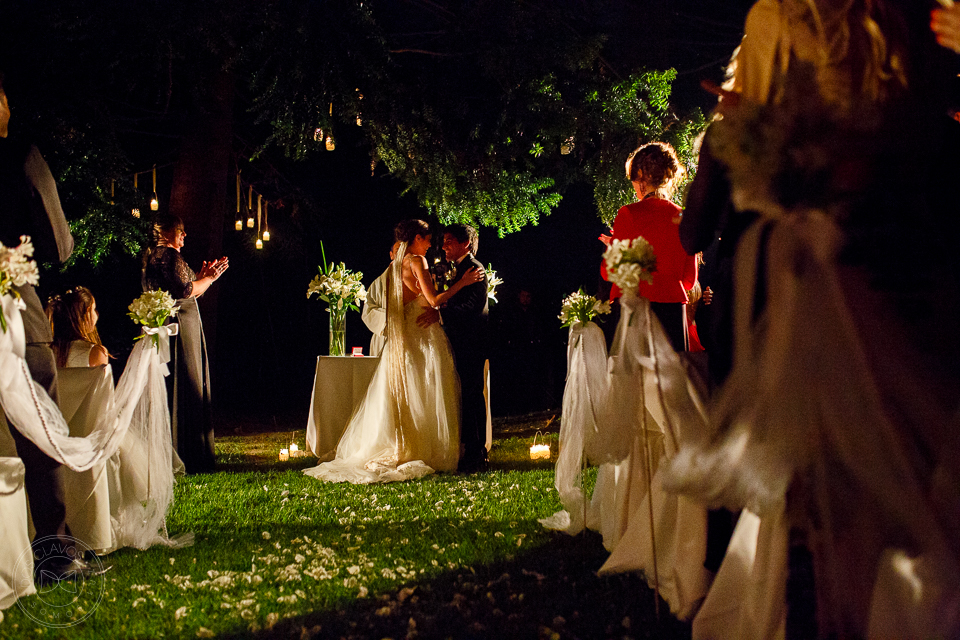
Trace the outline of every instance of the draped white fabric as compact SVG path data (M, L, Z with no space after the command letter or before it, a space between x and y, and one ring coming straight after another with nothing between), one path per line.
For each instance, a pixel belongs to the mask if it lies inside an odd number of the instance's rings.
M773 640L785 640L786 606L785 598L788 568L788 528L782 507L777 512L769 514L763 521L748 510L742 511L721 565L706 597L692 624L692 640L740 640L746 638L763 638Z
M154 345L154 337L163 346L176 331L174 324L163 327L138 341L131 354L112 399L106 402L104 411L97 416L94 428L84 437L71 436L69 427L59 408L40 386L33 381L22 355L24 351L22 325L17 302L6 295L3 299L3 310L10 330L0 335L0 403L10 423L46 454L77 473L97 468L122 448L119 470L111 474L110 498L116 544L144 549L154 544L183 545L192 542L192 533L172 541L165 535L165 516L173 497L173 467L180 462L173 453L164 377L166 370Z
M606 347L602 331L595 323L589 322L585 325L577 323L570 327L567 358L568 372L563 398L560 440L561 444L555 472L555 485L564 510L540 521L546 528L564 531L574 536L583 529L586 499L580 485L584 451L588 446L593 447L602 421L599 417L601 411L605 410L608 385L606 377Z
M144 550L154 545L181 547L193 544L193 533L187 533L171 538L166 533L166 515L173 501L174 473L183 471L183 465L173 447L164 376L167 369L148 337L144 337L134 349L117 387L117 398L133 398L136 394L126 386L137 382L134 374L145 367L147 371L146 379L141 387L142 392L132 411L130 426L118 452L109 462L111 491L111 509L117 547L129 546Z
M96 428L86 437L71 437L68 425L55 402L49 398L44 389L33 381L23 356L24 352L22 321L18 301L5 295L2 303L9 330L0 334L0 402L11 426L31 441L47 455L75 471L86 471L115 453L129 428L131 417L145 385L150 360L141 354L149 346L149 341L140 341L130 359L130 363L137 362L135 368L128 365L116 393L116 411L101 415Z
M706 593L709 578L702 566L706 548L706 509L689 499L662 490L661 462L675 454L681 441L702 439L706 421L701 402L682 365L645 299L626 293L621 299L621 317L608 359L601 331L594 325L572 328L568 352L568 376L565 390L561 431L561 454L557 464L556 485L565 510L541 521L546 527L576 534L583 528L584 497L577 485L582 454L600 464L595 490L586 510L586 526L600 532L611 555L601 570L601 574L643 570L651 587L656 587L678 617L689 618Z
M24 488L24 466L19 458L9 456L7 451L0 458L0 540L4 541L0 547L0 611L11 607L18 599L36 593L32 580L23 582L22 575L33 576L33 559L28 532L26 498ZM0 434L6 436L7 425L0 415Z
M820 623L855 636L866 632L865 612L873 595L873 575L893 549L921 558L927 581L942 593L938 624L952 637L960 635L960 459L957 400L937 398L907 337L861 270L841 266L837 255L842 233L829 217L813 210L763 218L744 234L739 245L736 270L735 366L711 414L711 438L683 447L668 467L668 486L711 504L750 508L764 521L778 516L790 488L801 498L788 513L792 525L804 527L815 557ZM766 244L767 309L759 320L752 319L758 257Z

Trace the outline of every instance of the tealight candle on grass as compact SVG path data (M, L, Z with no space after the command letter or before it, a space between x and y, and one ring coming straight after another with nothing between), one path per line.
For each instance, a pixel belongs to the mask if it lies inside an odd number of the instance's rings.
M534 438L534 441L530 448L530 457L532 460L541 459L549 459L550 455L550 444L537 444L536 439L539 434L542 438L542 434L538 431Z
M282 461L288 461L290 456L289 454L289 450L286 448L284 448L280 450L279 455L279 460Z

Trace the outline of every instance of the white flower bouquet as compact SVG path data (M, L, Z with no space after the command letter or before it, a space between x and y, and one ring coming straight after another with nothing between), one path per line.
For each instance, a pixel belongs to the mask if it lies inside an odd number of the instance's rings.
M128 315L136 324L153 329L157 329L163 326L169 318L179 310L173 298L168 292L161 290L154 290L145 292L128 306ZM150 334L155 346L159 349L159 337L156 332ZM142 339L148 333L143 333L134 340Z
M652 275L656 270L656 256L652 246L641 235L631 240L613 240L603 255L606 265L609 280L615 284L623 291L631 291L636 292L640 281L652 283Z
M12 287L39 284L39 272L37 264L32 258L34 249L29 236L20 236L21 244L14 248L7 247L0 243L0 295L12 294L19 299L19 294ZM0 327L5 333L7 329L6 319L0 311Z
M366 300L366 290L361 281L364 273L348 270L343 262L336 266L331 263L326 269L320 267L320 274L314 277L308 286L307 295L308 299L314 295L328 304L328 308L331 313L344 312L348 309L357 311L359 308L358 303Z
M503 283L503 279L498 276L496 271L492 268L492 264L488 263L486 270L487 286L487 297L494 303L498 302L496 295L496 291L498 286Z
M343 262L336 266L332 263L326 264L325 251L323 255L324 263L319 269L320 273L308 284L307 299L316 294L320 300L327 302L330 322L330 331L329 356L345 356L345 327L347 310L359 311L359 303L365 301L367 292L361 281L364 273L348 270Z
M564 299L559 317L564 327L570 326L576 323L586 324L599 315L607 314L611 312L610 302L606 301L602 302L593 296L586 294L581 288Z

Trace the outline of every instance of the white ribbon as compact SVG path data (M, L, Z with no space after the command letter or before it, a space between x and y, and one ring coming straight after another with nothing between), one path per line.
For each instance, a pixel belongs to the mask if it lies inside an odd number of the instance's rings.
M171 323L160 327L142 327L142 333L146 336L150 336L155 337L155 343L158 349L160 356L160 363L164 365L170 361L169 337L178 335L179 331L179 327L178 323Z

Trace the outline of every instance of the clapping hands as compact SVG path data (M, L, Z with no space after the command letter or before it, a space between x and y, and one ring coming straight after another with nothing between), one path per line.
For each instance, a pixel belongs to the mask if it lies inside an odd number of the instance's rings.
M216 281L229 266L229 260L226 256L212 262L204 261L199 276L200 278L209 277Z

